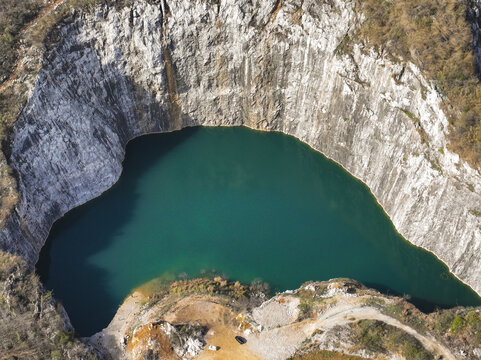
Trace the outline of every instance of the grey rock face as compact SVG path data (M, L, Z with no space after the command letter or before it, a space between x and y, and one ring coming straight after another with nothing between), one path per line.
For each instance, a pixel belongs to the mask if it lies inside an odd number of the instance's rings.
M312 0L264 1L206 1L172 0L155 6L140 0L125 9L99 7L94 14L83 14L61 29L61 42L48 55L28 103L15 126L10 163L18 174L21 200L11 218L0 233L0 248L18 253L35 263L52 223L69 210L101 194L119 178L126 141L141 134L172 131L188 126L243 126L293 135L341 164L352 174L367 184L400 233L411 242L435 253L460 278L481 294L481 238L480 219L473 210L481 210L481 176L446 148L448 123L440 108L441 98L413 64L395 64L357 45L350 49L341 42L359 21L351 1L335 0L324 3Z

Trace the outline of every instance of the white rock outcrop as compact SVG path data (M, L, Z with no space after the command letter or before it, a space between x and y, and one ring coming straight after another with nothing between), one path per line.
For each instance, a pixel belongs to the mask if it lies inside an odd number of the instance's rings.
M60 30L60 43L47 53L33 92L14 128L10 164L18 175L21 199L14 213L0 232L0 247L21 254L34 263L54 221L69 210L99 195L120 177L126 141L142 134L171 131L188 126L243 126L293 135L339 163L368 186L402 235L411 242L435 253L461 279L481 294L481 219L475 212L481 210L481 175L447 149L448 122L440 107L442 99L412 63L396 64L356 44L352 49L344 45L346 37L360 22L352 1L252 0L163 0L157 5L141 0L121 9L103 6L91 14L78 14Z

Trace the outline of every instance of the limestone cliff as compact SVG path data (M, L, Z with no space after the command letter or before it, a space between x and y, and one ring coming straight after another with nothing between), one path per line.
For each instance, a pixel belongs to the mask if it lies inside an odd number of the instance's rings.
M119 178L126 141L145 133L173 131L188 126L243 126L293 135L342 165L351 173L367 184L400 233L413 243L434 252L460 278L481 294L481 233L479 212L481 208L481 175L446 148L448 122L441 109L442 98L412 63L396 64L359 45L347 46L345 37L359 24L361 15L354 12L354 2L341 0L323 1L305 0L223 1L164 0L158 4L141 1L123 8L100 6L92 14L77 13L60 29L58 45L46 53L43 66L27 104L15 125L9 162L17 174L21 200L0 234L0 248L26 256L34 264L53 222L69 210L97 196L110 187Z

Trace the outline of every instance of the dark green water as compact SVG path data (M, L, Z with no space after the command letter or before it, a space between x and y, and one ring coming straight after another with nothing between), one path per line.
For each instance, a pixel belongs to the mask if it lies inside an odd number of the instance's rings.
M409 244L399 236L366 187L335 164L293 138L281 134L256 132L242 128L193 128L170 134L152 135L137 139L128 145L123 175L117 184L102 196L73 211L56 223L39 262L38 269L46 284L64 304L77 331L83 335L90 335L106 326L125 296L135 287L159 275L186 273L192 277L204 270L215 269L233 279L249 282L255 278L261 278L279 290L297 288L307 280L325 280L335 277L349 277L386 292L411 295L413 303L429 311L436 306L469 305L481 304L476 294L448 273L448 269L431 254Z

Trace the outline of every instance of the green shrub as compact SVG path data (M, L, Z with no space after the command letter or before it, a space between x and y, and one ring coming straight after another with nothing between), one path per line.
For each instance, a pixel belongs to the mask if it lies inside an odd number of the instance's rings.
M465 319L461 317L455 317L451 323L450 327L450 331L454 333L456 333L465 327L465 323L466 323Z
M433 359L432 354L423 347L423 346L416 338L400 329L380 321L372 320L362 320L352 325L356 335L356 339L361 349L365 349L377 353L402 353L406 359L415 360L424 360Z
M60 350L55 350L51 352L51 358L54 359L60 359L62 355L62 354Z
M375 321L363 320L358 323L360 329L359 336L359 343L362 348L374 352L380 352L382 353L386 351L384 344L384 329L382 323Z
M435 330L439 332L439 333L443 333L447 331L449 329L454 317L450 312L443 312L437 317L435 322L434 325Z
M474 310L472 310L465 317L467 322L469 326L474 328L479 327L481 328L481 314L478 312Z
M428 360L433 359L433 357L430 353L426 351L422 345L418 342L417 341L415 342L406 342L403 344L403 348L402 352L404 356L406 359L415 360Z
M481 211L479 211L475 209L470 209L469 212L474 215L477 216L481 216Z
M303 320L308 318L312 315L313 309L313 302L311 299L301 298L298 306L299 312L299 320Z

